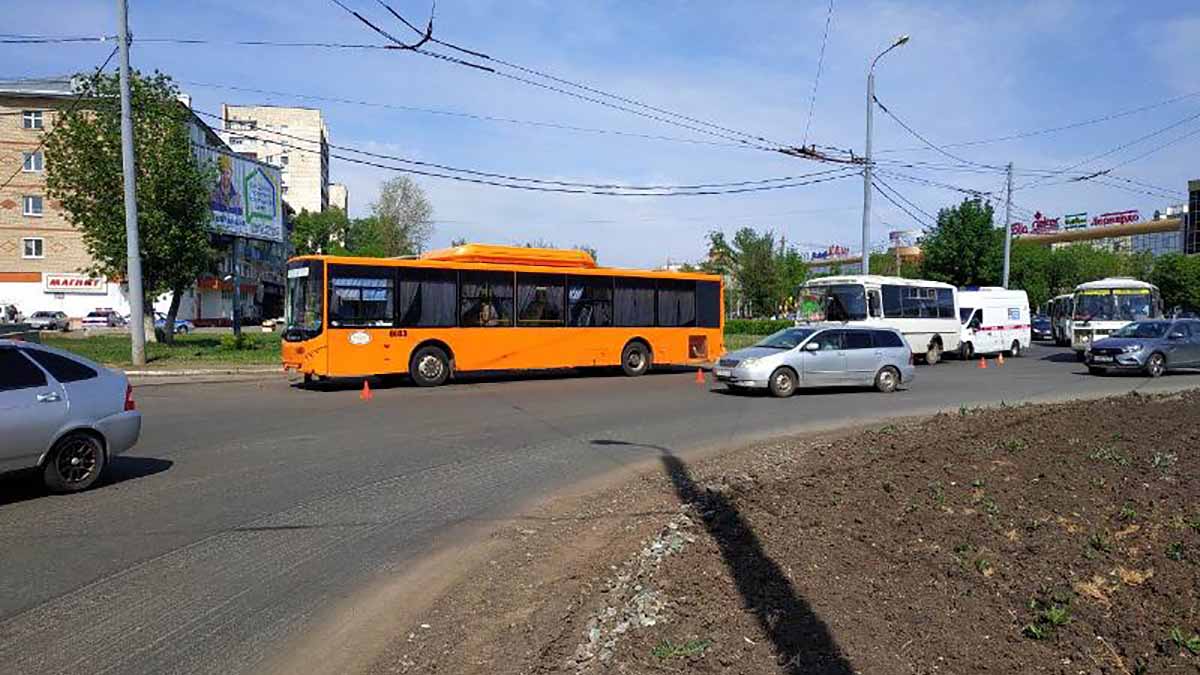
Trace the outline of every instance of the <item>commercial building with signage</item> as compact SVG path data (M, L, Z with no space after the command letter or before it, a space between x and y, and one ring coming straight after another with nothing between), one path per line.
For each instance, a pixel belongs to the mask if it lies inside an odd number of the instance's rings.
M0 82L0 181L13 177L0 191L0 305L14 304L25 315L44 310L62 311L76 319L97 308L109 308L128 315L129 305L125 287L120 281L87 274L92 262L81 236L60 204L46 194L46 161L41 146L43 134L51 132L60 112L76 100L71 80L67 78ZM278 168L235 155L207 125L193 115L190 132L197 157L213 162L218 171L213 190L213 243L222 257L212 273L201 277L181 300L179 316L202 324L228 323L232 311L233 243L235 237L250 243L238 250L244 314L249 318L281 316L287 240ZM167 311L171 298L163 296L154 303L157 311Z

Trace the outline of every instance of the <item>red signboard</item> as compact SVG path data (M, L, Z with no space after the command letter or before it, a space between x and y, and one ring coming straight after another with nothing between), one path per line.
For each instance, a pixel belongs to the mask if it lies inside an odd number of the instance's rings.
M44 291L48 293L107 294L107 283L105 279L76 274L44 274L43 279Z
M1125 211L1106 213L1093 217L1092 226L1097 226L1123 224L1138 222L1140 219L1138 210L1129 210Z
M1036 234L1054 232L1059 229L1059 218L1050 218L1045 216L1039 211L1034 214L1032 222L1032 233Z

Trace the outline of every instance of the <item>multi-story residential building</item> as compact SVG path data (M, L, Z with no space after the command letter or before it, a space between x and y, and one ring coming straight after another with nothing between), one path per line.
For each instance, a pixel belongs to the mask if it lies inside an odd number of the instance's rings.
M317 212L325 210L330 204L329 161L328 133L320 109L259 105L235 105L223 104L221 137L235 152L279 167L282 173L284 201L297 213L302 211Z
M349 210L348 195L348 189L344 184L336 183L331 183L329 187L329 206L338 208L348 215Z
M70 77L0 82L0 306L14 304L26 315L42 310L60 310L75 318L104 306L126 315L130 309L124 284L88 273L93 261L81 236L60 204L45 193L48 167L42 147L44 135L52 132L59 115L70 106L78 105ZM258 231L245 233L247 214L240 206L224 209L219 223L214 216L212 241L220 256L216 267L184 294L179 316L203 323L227 324L232 315L233 269L241 281L243 316L272 318L282 315L286 231L280 215L282 208L276 193L272 210L266 205L280 180L277 168L236 156L213 130L192 114L190 131L197 156L230 158L216 162L224 169L256 182L254 219ZM233 235L242 232L236 268L233 259ZM171 300L168 296L156 300L154 309L165 312ZM245 192L245 183L237 183L228 196ZM270 209L270 217L260 214Z

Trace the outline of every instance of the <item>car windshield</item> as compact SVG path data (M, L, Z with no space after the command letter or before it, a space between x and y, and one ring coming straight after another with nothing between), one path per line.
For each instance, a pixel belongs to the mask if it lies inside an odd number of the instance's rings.
M1170 325L1168 322L1156 321L1141 321L1129 324L1112 333L1112 337L1129 338L1162 338L1166 333Z
M864 287L860 284L832 284L807 286L801 291L800 318L810 321L859 321L867 318L867 307Z
M779 331L765 338L754 345L756 347L760 347L776 349L793 349L815 332L815 330L807 328L788 328Z

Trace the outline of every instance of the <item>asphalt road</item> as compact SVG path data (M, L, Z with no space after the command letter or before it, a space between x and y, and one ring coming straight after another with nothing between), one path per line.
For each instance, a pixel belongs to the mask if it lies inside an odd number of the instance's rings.
M0 670L15 673L259 673L283 644L302 638L335 604L382 575L398 573L427 552L438 533L455 524L501 517L526 500L643 458L635 450L590 442L605 439L671 447L684 458L704 447L732 446L770 435L973 405L1175 389L1200 385L1200 375L1172 375L1153 382L1139 377L1090 377L1065 351L1036 346L1026 357L984 370L960 361L919 368L913 388L889 396L863 391L802 392L788 401L725 393L694 382L694 373L655 374L638 379L566 376L486 379L429 390L401 387L375 390L374 401L361 402L356 386L334 391L300 391L275 376L249 382L142 387L135 393L146 420L141 443L113 464L111 479L99 489L69 497L48 497L17 478L0 479Z

